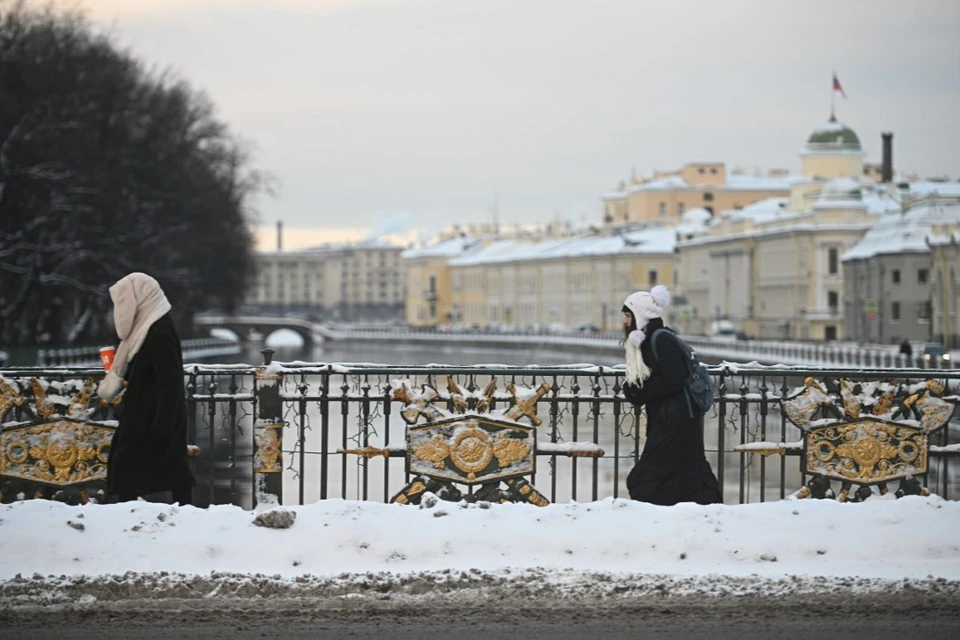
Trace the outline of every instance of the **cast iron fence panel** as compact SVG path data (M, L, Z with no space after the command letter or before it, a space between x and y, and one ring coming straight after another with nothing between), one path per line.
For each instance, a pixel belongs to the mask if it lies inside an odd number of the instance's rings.
M508 409L514 398L504 390L508 384L532 390L545 383L550 387L535 405L543 423L536 432L539 443L594 442L604 448L605 456L588 461L551 454L531 478L551 502L626 496L626 476L643 450L645 419L622 395L623 368L600 367L382 366L310 363L279 363L270 372L282 374L279 393L282 473L273 478L271 487L288 504L335 498L387 501L411 479L401 461L350 456L341 450L370 447L395 448L405 441L404 405L391 395L392 385L405 380L414 390L428 384L440 392L434 404L453 413L453 399L447 389L448 376L471 395L497 377L499 383L490 411ZM796 461L780 455L779 464L769 464L764 455L733 449L738 445L767 441L771 435L787 445L801 438L801 432L782 415L780 401L802 387L804 378L843 378L852 382L896 380L906 383L935 379L945 387L944 397L958 398L960 370L854 370L787 367L779 368L722 366L708 368L716 386L716 402L704 421L708 460L716 473L727 504L782 499L808 481ZM194 460L198 484L197 504L232 503L250 507L261 490L254 465L260 399L269 386L257 376L266 365L188 365L185 369L189 440L203 451ZM0 378L18 388L26 403L9 405L0 415L2 433L37 419L29 411L31 378L60 383L70 380L100 379L101 369L63 368L0 369ZM945 498L956 497L960 425L955 417L947 427L933 435L930 468L922 483ZM2 500L9 501L19 494L51 496L60 486L5 477ZM96 422L115 426L115 406L96 407Z

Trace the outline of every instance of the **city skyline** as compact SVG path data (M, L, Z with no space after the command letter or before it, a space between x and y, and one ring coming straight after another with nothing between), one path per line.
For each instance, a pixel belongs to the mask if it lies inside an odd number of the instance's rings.
M956 3L804 3L802 14L747 1L718 4L676 3L488 3L390 2L179 2L86 0L92 16L149 65L169 66L212 98L225 122L254 146L257 162L278 179L278 196L258 202L265 228L282 219L288 228L325 228L329 236L370 233L381 219L408 211L411 227L430 233L450 224L489 221L497 208L501 222L546 222L556 218L600 220L602 195L635 170L642 175L699 160L725 161L729 167L797 169L797 152L809 132L828 117L835 70L849 99L837 98L837 117L857 130L870 161L880 161L880 131L893 130L895 168L924 176L960 174L956 149L960 140L953 115L960 102L959 51L951 38L960 13Z

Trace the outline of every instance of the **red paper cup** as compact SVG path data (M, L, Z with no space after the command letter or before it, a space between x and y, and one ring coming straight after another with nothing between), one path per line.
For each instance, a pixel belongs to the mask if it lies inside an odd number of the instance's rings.
M104 347L100 349L100 357L105 370L109 371L113 363L115 355L115 347Z

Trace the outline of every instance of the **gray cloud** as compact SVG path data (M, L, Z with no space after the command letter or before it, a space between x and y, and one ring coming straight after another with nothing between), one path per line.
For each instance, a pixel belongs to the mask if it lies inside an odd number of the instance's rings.
M297 226L375 226L377 211L409 211L416 226L487 219L496 192L504 223L599 215L599 196L636 167L642 173L701 159L726 161L733 166L799 168L796 153L809 130L829 114L830 76L835 67L850 99L838 98L838 116L859 131L871 159L878 159L880 130L894 130L897 168L927 174L959 174L960 47L954 37L960 22L960 3L951 0L922 2L825 0L693 2L518 0L400 0L311 9L309 3L238 2L212 5L176 5L168 12L127 13L117 19L113 30L138 54L153 63L172 66L210 94L233 129L257 145L259 162L280 179L280 197L263 203L264 223L279 218Z

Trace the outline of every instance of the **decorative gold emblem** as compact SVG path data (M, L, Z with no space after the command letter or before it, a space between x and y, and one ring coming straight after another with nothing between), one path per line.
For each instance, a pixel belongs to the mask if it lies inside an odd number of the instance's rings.
M77 422L70 420L59 420L43 424L8 429L0 433L0 474L17 478L61 486L65 486L105 479L110 442L116 429L112 427Z
M449 418L434 424L408 429L408 472L448 481L474 483L488 482L534 472L534 432L532 428L476 415Z
M478 415L489 412L496 398L497 379L493 376L481 393L463 387L452 377L448 375L443 396L432 384L421 385L421 391L416 393L408 379L391 380L391 400L402 403L400 414L407 424L406 447L342 449L339 453L360 455L368 459L378 456L406 456L406 472L414 477L391 501L402 504L418 504L422 493L429 490L448 500L473 499L498 503L518 501L544 506L550 502L520 476L535 473L535 458L537 454L536 429L542 422L536 413L537 403L552 387L545 382L532 389L509 384L507 388L514 400L510 407L493 415ZM591 447L552 447L540 453L544 455L563 455L579 457L601 457L605 452L595 445ZM483 485L478 492L463 496L455 484ZM525 416L534 426L517 424ZM434 408L434 402L450 404ZM421 417L428 423L416 426ZM506 482L506 489L501 488L500 482Z
M450 449L450 458L456 467L467 474L468 480L472 481L476 479L476 474L487 468L494 457L494 447L486 432L476 427L476 422L469 422L470 428L461 432L456 436Z
M872 417L865 417L855 422L812 429L806 434L806 472L830 478L868 484L873 484L927 473L927 435L917 428L880 421Z
M281 463L283 424L255 425L255 436L256 450L254 456L254 473L282 473L282 467Z

